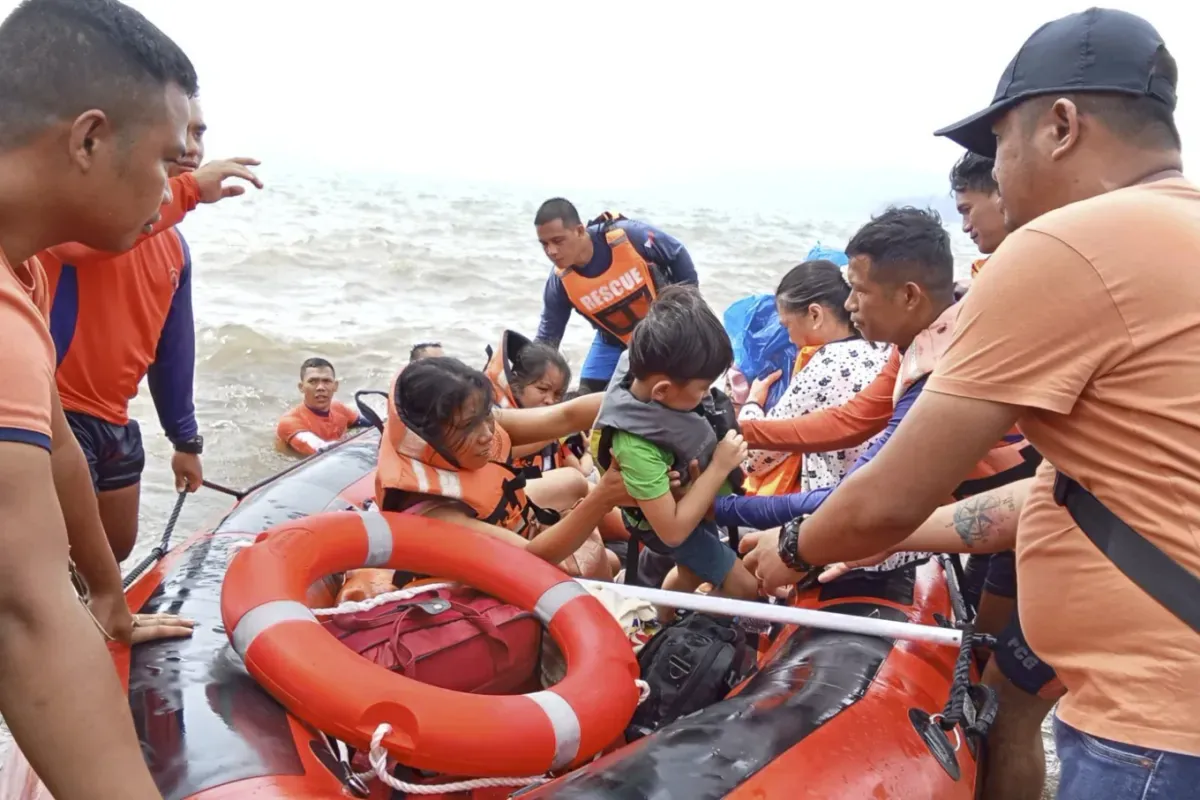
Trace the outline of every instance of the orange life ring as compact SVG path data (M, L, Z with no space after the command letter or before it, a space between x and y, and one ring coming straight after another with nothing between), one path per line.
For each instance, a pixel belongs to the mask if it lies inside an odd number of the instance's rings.
M441 520L395 513L341 511L324 513L280 525L264 533L232 559L222 589L221 616L233 646L262 687L300 719L363 750L381 722L393 727L382 743L393 757L408 766L450 774L487 777L537 774L579 765L614 742L628 724L637 705L637 663L621 628L597 600L560 570L499 540ZM451 578L536 614L567 658L568 676L550 689L522 695L477 695L436 688L404 677L357 656L324 630L304 601L308 587L322 576L366 566L407 570Z

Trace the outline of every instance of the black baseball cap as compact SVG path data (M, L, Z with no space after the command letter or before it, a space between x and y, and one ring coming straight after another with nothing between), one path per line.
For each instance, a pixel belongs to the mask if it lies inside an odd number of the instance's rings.
M1029 37L1001 75L991 106L955 124L936 131L934 135L946 137L975 153L988 157L995 157L996 144L991 126L1009 110L1033 97L1059 93L1106 92L1151 97L1174 109L1176 105L1176 88L1171 77L1155 72L1154 66L1160 52L1166 49L1163 39L1149 22L1128 12L1094 7L1044 24Z

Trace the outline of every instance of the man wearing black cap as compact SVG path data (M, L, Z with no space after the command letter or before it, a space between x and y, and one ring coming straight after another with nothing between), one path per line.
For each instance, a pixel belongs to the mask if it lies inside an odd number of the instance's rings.
M847 480L801 528L793 551L761 559L755 571L768 589L792 581L816 564L865 558L894 546L925 520L995 440L1016 424L1045 458L1020 517L1017 537L1020 617L1033 649L1056 669L1066 691L1054 722L1062 767L1059 799L1200 798L1200 478L1200 192L1181 175L1180 141L1174 122L1176 67L1159 34L1147 21L1120 11L1093 9L1048 23L1032 35L1006 69L989 108L937 133L995 160L1009 234L965 299L953 341L910 414L877 460Z

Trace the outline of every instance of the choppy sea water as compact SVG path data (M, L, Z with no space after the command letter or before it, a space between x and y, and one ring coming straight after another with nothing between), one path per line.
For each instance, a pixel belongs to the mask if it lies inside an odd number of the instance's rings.
M265 190L196 209L180 227L192 250L197 342L195 407L205 441L205 478L232 487L243 487L291 463L273 449L274 425L281 413L297 402L298 365L309 356L323 356L335 363L341 382L340 400L350 402L355 389L382 388L407 359L408 350L415 341L441 340L450 354L482 367L485 349L507 326L532 336L540 315L542 287L550 267L536 240L531 219L544 196L500 189L423 189L398 178L333 178L264 172ZM865 219L794 218L783 212L756 213L740 208L697 207L685 198L643 206L636 197L574 196L584 215L612 209L654 224L684 241L697 265L703 294L718 313L746 294L772 292L780 277L818 242L840 247ZM176 498L169 468L170 446L162 435L145 385L130 410L142 424L148 461L142 487L141 537L126 570L155 545ZM188 499L179 523L179 533L199 527L229 508L227 498L204 489ZM580 367L593 333L578 317L570 323L562 348L574 366ZM956 230L956 257L962 275L976 253ZM1047 727L1048 769L1058 771ZM0 726L0 753L8 746L7 730Z

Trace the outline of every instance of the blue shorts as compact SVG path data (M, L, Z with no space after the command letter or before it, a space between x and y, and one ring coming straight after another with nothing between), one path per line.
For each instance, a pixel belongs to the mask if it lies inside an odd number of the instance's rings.
M733 549L721 541L718 529L715 523L704 520L683 543L676 547L671 547L662 542L654 533L639 530L637 534L647 549L671 558L675 563L688 569L716 588L724 583L738 558Z
M115 491L139 483L145 464L145 457L139 425L134 419L123 425L119 425L79 412L65 411L65 417L85 456L94 488L98 492Z
M1008 598L1015 598L1017 591L1017 581L1015 567L1015 552L1011 550L992 554L988 561L984 590L998 596Z
M1054 721L1055 739L1061 767L1057 797L1061 800L1092 800L1097 797L1106 800L1200 800L1200 757L1139 747L1090 735L1065 723L1055 715Z
M603 334L597 331L591 347L586 357L580 372L580 379L607 383L615 371L617 363L624 349L621 345L614 343Z
M1005 598L1015 598L1017 589L1015 566L1015 554L1012 550L991 554L974 554L969 557L964 573L963 594L968 605L975 608L979 606L980 596L983 591Z
M1015 608L1008 624L997 637L992 657L1001 673L1018 688L1029 694L1048 699L1055 699L1062 696L1065 692L1053 668L1038 658L1024 637L1018 610Z

